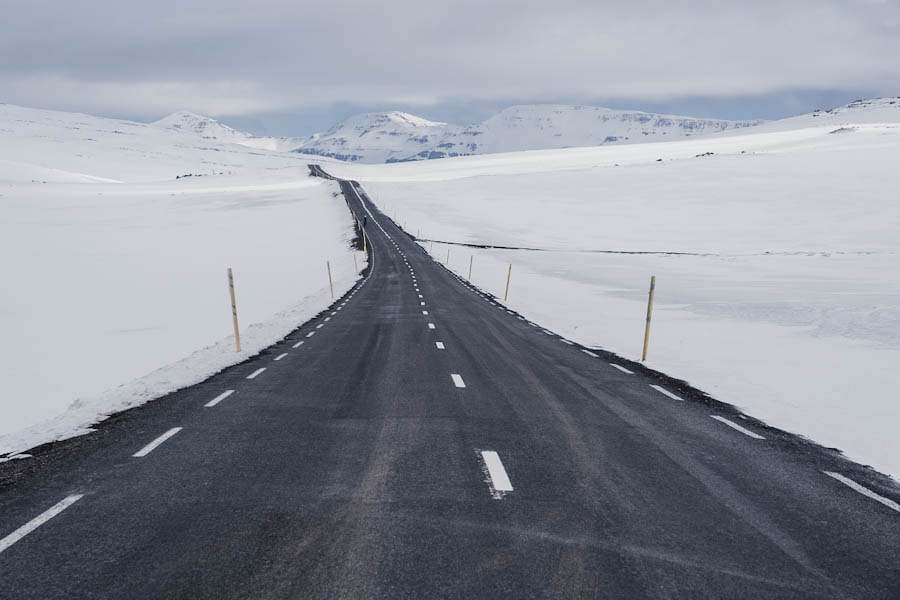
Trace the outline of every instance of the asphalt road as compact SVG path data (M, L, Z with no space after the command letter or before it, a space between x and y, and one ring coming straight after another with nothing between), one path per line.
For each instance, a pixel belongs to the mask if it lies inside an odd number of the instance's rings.
M143 598L900 598L900 513L896 493L885 480L829 451L764 426L665 378L566 341L502 307L436 263L346 181L339 182L354 213L367 216L371 266L360 283L330 309L256 357L200 383L113 418L92 435L47 447L36 458L0 466L0 599Z

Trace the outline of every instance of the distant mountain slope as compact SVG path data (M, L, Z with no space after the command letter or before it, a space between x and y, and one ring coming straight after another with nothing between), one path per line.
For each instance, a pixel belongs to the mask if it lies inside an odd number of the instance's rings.
M889 123L900 123L900 97L880 98L857 100L841 107L817 110L810 113L769 122L754 130L759 132L772 131L785 131L825 125L839 127L843 125Z
M199 135L204 139L226 143L233 143L255 148L273 151L289 151L302 144L304 138L296 138L284 137L280 138L256 136L242 131L236 130L210 117L200 115L187 111L178 111L151 124L162 128L189 132Z
M339 123L324 133L310 136L295 152L325 156L347 161L355 161L371 163L393 162L408 159L418 153L437 146L449 130L456 130L458 126L445 123L434 122L406 113L393 111L381 113L367 113L354 116Z
M657 141L715 133L731 129L755 126L762 121L735 121L703 119L583 106L553 105L525 105L511 107L478 125L464 126L432 122L404 113L371 113L355 116L320 134L308 138L295 152L320 155L345 160L371 163L407 161L501 152Z
M414 158L433 158L444 155L478 154L571 147L579 147L667 140L683 137L706 135L731 129L756 126L762 121L735 121L704 119L584 106L548 105L525 105L510 107L480 124L464 128L460 131L449 131L430 155L418 155Z
M291 167L305 175L306 157L284 152L276 153L235 144L218 137L223 134L201 137L191 130L155 126L151 124L72 113L0 104L0 182L17 181L63 182L108 180L125 181L151 181L175 178L180 175L207 175L265 169L274 171Z

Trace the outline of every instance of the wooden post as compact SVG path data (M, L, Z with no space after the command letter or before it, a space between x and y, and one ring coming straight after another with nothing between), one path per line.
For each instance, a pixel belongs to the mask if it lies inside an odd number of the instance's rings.
M235 292L233 278L232 270L229 266L227 270L229 288L233 319L233 324L235 337L236 351L239 352L241 351L240 341L238 320L236 308Z
M506 286L506 289L504 297L504 302L506 302L508 298L508 294L510 282L511 274L511 269L512 265L510 263L509 265L508 274Z
M450 247L448 245L447 252L447 257L445 263L445 265L449 266L450 251Z
M468 276L467 280L471 283L472 270L473 260L474 256L470 254L470 262Z
M364 244L363 250L367 257L367 238L364 228L362 231L362 235Z
M433 254L433 242L434 241L430 242L429 250L429 254Z
M648 300L648 304L644 339L642 357L642 362L646 360L648 347L651 320L655 286L655 275L651 277L651 281Z
M356 275L359 275L359 272L357 260L355 253L353 255L354 260L354 264L355 270Z
M334 298L334 292L333 288L332 277L330 267L330 262L326 261L330 289L331 293L331 297Z

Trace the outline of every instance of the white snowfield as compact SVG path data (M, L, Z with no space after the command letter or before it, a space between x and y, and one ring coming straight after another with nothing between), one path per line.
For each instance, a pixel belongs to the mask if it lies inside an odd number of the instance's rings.
M678 377L768 423L845 452L851 458L898 478L900 467L900 239L900 99L881 99L725 134L679 142L515 153L385 165L328 165L332 174L359 179L379 204L413 235L426 239L535 249L497 250L450 246L450 267L464 277L474 255L473 282L502 298L509 264L513 263L509 304L534 321L584 345L607 349L639 361L650 275L658 276L648 361L650 367ZM422 245L443 263L449 246L425 241Z
M336 295L343 294L357 280L350 240L354 236L351 218L336 183L307 177L306 159L203 140L194 133L166 131L135 123L0 105L0 273L4 274L0 302L0 362L5 392L0 397L0 456L23 451L38 444L83 433L109 415L199 381L262 350L331 303L325 261L330 261ZM243 351L235 353L226 272L233 268ZM175 180L186 172L202 175Z

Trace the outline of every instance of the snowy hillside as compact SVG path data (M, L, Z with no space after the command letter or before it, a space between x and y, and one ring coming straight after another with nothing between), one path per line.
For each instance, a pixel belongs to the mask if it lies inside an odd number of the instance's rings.
M238 144L254 148L275 151L289 151L299 146L303 142L302 138L281 137L281 138L258 136L236 130L212 118L199 115L186 111L178 111L151 124L157 127L188 132L198 135L204 139L226 143Z
M195 132L85 115L0 105L0 270L3 274L3 291L0 295L0 329L5 337L0 352L5 391L0 400L0 456L82 432L106 416L199 381L273 343L331 303L326 265L329 260L336 294L342 294L357 278L350 241L354 234L351 217L335 183L308 176L307 157L257 150L198 136ZM243 352L234 350L225 270L234 269ZM363 267L362 252L355 252L358 264Z
M515 151L624 144L666 140L707 135L733 129L758 125L761 121L732 121L704 119L584 106L544 105L513 106L480 124L457 131L449 131L435 148L426 155L417 154L416 158L431 158L447 156L494 153Z
M352 162L380 163L404 160L424 149L434 147L449 129L456 127L446 123L433 122L402 112L387 112L385 113L368 113L354 116L336 125L324 133L311 136L294 152L324 156Z
M22 179L24 173L29 172L28 181L70 181L88 178L122 181L152 181L170 179L187 174L208 176L296 168L304 173L307 158L289 153L276 153L212 139L204 139L193 131L163 128L151 124L72 113L29 108L0 103L0 161L7 164L0 176ZM24 170L9 164L29 165Z
M321 155L348 161L369 163L396 162L513 151L635 143L701 136L728 130L758 125L761 121L733 121L702 119L582 106L549 105L513 106L479 124L465 127L451 124L431 122L405 113L373 113L355 116L337 125L325 133L308 138L295 152Z
M752 416L844 451L852 458L900 478L900 404L895 399L900 384L900 260L900 170L900 114L896 98L858 103L786 123L676 142L523 152L385 165L336 164L329 167L335 174L360 180L378 204L413 234L425 239L422 246L464 278L473 259L473 283L503 298L509 263L513 266L508 304L539 324L581 343L604 348L639 361L650 275L658 276L648 366L691 383ZM443 244L439 241L508 247L504 249Z
M806 114L765 123L753 131L765 132L770 131L787 131L810 127L833 126L888 123L900 123L900 97L858 100L840 107L829 109L822 109Z

